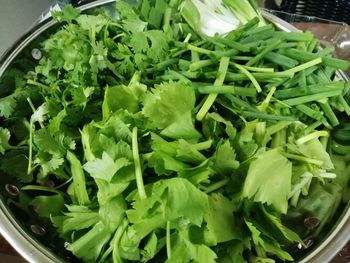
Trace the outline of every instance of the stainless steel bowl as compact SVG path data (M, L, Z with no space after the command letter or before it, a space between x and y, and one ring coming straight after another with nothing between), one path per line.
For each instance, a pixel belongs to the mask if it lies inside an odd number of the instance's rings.
M28 261L32 263L53 263L68 262L62 257L58 256L56 249L51 249L46 245L38 240L34 235L30 233L30 230L26 229L10 209L4 196L0 196L0 232L17 251ZM320 244L307 254L304 258L299 261L302 263L312 263L329 262L336 254L347 242L350 236L350 206L347 205L337 222L329 233ZM0 78L13 62L18 55L35 40L54 27L56 23L49 18L36 26L29 32L15 43L11 49L6 52L4 56L0 59ZM299 30L290 24L265 11L262 11L265 18L275 24L282 31L290 32ZM105 7L115 2L115 0L99 0L79 7L81 11L91 10L97 7ZM339 71L337 74L340 79L349 80L344 72Z

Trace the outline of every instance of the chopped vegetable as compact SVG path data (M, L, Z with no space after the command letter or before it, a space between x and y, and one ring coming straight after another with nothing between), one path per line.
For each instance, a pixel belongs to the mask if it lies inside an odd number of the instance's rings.
M83 262L250 262L295 261L295 247L306 247L303 240L322 238L328 233L343 204L349 201L349 175L350 137L348 83L337 78L335 70L349 68L349 62L331 58L331 49L320 50L312 34L279 32L271 23L264 20L253 1L231 0L142 0L137 6L118 0L110 11L100 10L84 14L69 6L53 15L60 25L56 32L41 43L42 58L37 62L24 55L18 58L0 80L0 115L2 119L0 130L0 169L7 176L21 183L22 202L13 201L23 213L31 214L31 206L42 221L55 227L61 239L66 240L66 249ZM119 18L113 16L117 10Z

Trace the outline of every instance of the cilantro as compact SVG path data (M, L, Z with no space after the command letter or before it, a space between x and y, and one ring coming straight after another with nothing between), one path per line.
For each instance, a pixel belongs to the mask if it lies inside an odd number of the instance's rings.
M57 21L62 22L70 22L78 17L80 13L80 11L75 8L74 9L72 5L66 5L62 12L53 11L52 14L52 15Z
M171 0L143 0L133 5L126 1L119 0L109 8L82 14L70 5L52 15L58 24L44 41L32 43L42 52L42 59L33 61L26 48L0 79L0 170L4 173L3 182L17 182L22 188L18 201L12 201L22 213L32 217L31 210L41 220L54 226L58 236L67 242L67 249L84 262L218 262L227 263L293 261L293 247L311 235L322 240L349 198L349 124L348 85L334 76L335 70L348 68L349 62L331 58L329 48L319 52L315 40L310 33L292 33L280 32L268 22L264 21L253 2L244 0L217 1ZM304 227L304 218L318 218L319 224L314 230ZM45 185L55 182L54 188Z
M0 101L0 116L2 116L7 118L11 116L17 104L15 99L14 96L10 95L9 96L1 98Z

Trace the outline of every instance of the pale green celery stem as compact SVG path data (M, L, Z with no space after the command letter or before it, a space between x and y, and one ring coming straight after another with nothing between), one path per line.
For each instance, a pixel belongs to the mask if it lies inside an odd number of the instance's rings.
M242 73L248 77L256 89L258 93L262 92L262 90L259 84L253 75L245 68L241 65L237 64L234 64Z
M323 161L306 157L294 154L288 153L283 153L284 156L290 159L291 159L303 162L310 164L315 164L313 165L321 166L323 165Z
M164 14L163 19L163 30L166 31L167 31L168 28L166 27L169 27L172 13L172 9L171 7L167 7Z
M195 149L199 151L208 149L210 148L212 144L212 140L206 140L208 141L201 142L193 145Z
M272 140L271 144L271 148L276 148L280 147L284 148L284 147L286 143L286 131L287 130L283 129L274 134Z
M223 57L220 59L220 63L219 68L217 73L217 77L214 83L214 86L218 86L223 85L226 75L229 64L230 58L228 57ZM200 121L204 118L207 113L216 99L216 98L218 94L213 93L208 96L196 116L197 120Z
M276 123L277 124L272 125L267 128L267 132L270 136L284 129L289 126L289 125L293 123L294 122L288 121L280 121Z
M117 262L115 263L121 263L124 262L120 257L119 254L119 244L122 237L128 225L128 222L126 218L125 217L123 221L116 231L115 235L112 241L113 249L112 247L113 253L113 262L117 261ZM118 259L120 261L118 262Z
M323 177L321 178L332 179L336 178L336 174L335 173L331 173L323 172L325 173L320 173L320 176Z
M191 53L191 60L192 62L196 62L200 61L199 53L197 52L192 50Z
M137 127L134 127L132 133L132 149L134 162L135 168L135 173L137 186L140 199L146 199L147 197L144 186L142 173L140 159L138 145L138 132Z
M288 198L292 198L299 190L299 194L297 195L301 195L300 194L301 189L308 185L311 180L312 180L313 176L314 175L310 172L306 172L300 176L300 181L293 185L292 189L288 196Z
M316 131L312 133L311 133L300 138L296 140L296 144L299 145L303 144L309 141L314 139L318 139L320 137L324 137L324 136L328 137L329 135L330 134L326 131Z
M301 189L301 193L305 196L308 195L309 190L312 182L312 180L311 180Z
M298 203L301 192L299 189L292 197L290 202L291 206L292 206L296 207Z
M205 193L207 193L207 194L217 190L225 186L229 183L229 179L224 179L222 180L217 182L211 185L205 189Z
M171 222L169 221L167 221L166 228L166 249L168 261L171 257L171 237L170 233L171 227Z
M264 139L266 134L266 122L260 122L256 124L255 133L256 140L258 145L263 146Z
M320 138L320 141L323 146L324 150L327 150L328 140L329 142L329 136L324 136Z

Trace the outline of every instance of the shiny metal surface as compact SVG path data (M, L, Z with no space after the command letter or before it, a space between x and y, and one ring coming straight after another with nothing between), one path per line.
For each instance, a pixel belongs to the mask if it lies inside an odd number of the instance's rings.
M24 229L16 220L3 199L0 199L0 232L19 253L28 261L32 263L59 263L64 261L56 256L54 252L38 242L29 234ZM306 257L299 262L304 263L310 263L329 262L334 256L346 243L349 239L350 229L350 210L348 206L345 212L328 237ZM8 50L0 60L0 77L11 64L16 57L28 44L39 36L44 32L54 26L55 22L51 19L47 19L38 25L25 36L15 43L12 49ZM298 30L290 24L263 10L263 14L266 19L272 22L280 29L289 32ZM78 7L83 11L115 2L115 0L100 0ZM338 77L343 79L348 80L346 74L342 72L338 72Z

